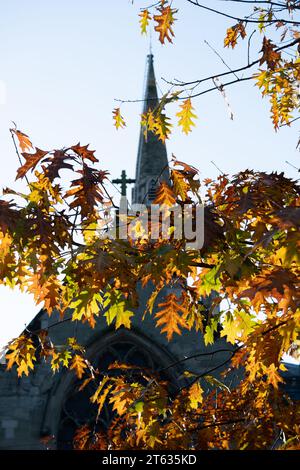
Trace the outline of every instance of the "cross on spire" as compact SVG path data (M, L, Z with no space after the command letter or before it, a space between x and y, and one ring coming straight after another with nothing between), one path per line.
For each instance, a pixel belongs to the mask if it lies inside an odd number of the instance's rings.
M121 194L122 196L126 196L127 192L127 184L131 184L135 183L135 179L131 179L127 178L125 169L123 171L122 169L121 178L115 179L112 180L112 183L121 185Z

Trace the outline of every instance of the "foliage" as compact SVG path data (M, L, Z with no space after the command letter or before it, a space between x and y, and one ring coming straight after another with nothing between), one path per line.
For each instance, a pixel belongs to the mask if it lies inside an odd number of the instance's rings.
M169 241L160 234L156 240L145 229L142 235L122 241L99 236L108 224L107 211L111 203L108 173L97 168L98 160L88 146L74 145L60 150L44 151L37 149L31 144L31 153L22 152L25 162L17 171L18 178L29 178L26 192L22 194L6 187L0 204L1 252L0 265L1 283L34 294L35 299L51 316L54 310L60 312L60 321L87 322L94 329L100 315L117 328L130 328L138 304L137 285L151 285L153 290L147 305L148 314L153 315L157 326L170 342L175 337L193 329L215 348L211 354L218 354L218 334L228 340L228 359L216 367L223 371L220 382L209 370L197 375L188 366L187 358L182 359L187 365L183 383L175 390L162 370L155 372L124 364L112 364L104 377L91 365L82 346L72 337L63 345L52 344L51 330L26 331L8 345L7 369L17 368L18 376L27 375L41 361L48 361L54 374L63 369L72 371L82 381L81 390L93 380L98 385L91 401L97 405L99 415L106 400L113 406L115 417L107 434L85 427L77 431L74 445L78 448L145 448L192 449L220 448L257 449L271 446L282 431L288 440L285 448L298 446L299 406L291 401L281 390L281 357L299 341L300 318L299 289L299 185L282 174L257 172L247 170L232 177L223 174L215 181L207 180L202 183L195 168L172 157L171 184L162 183L158 189L156 202L164 205L167 215L170 206L176 203L181 206L188 202L196 207L202 201L199 192L201 184L206 186L205 235L204 247L199 250L189 248L185 237L177 239L171 229ZM225 382L239 367L244 371L235 385L229 389ZM203 308L203 301L207 301L213 291L215 295L210 309ZM63 171L72 175L64 180L66 187L59 184ZM22 148L24 135L13 130ZM157 296L166 287L170 290L160 301Z
M41 362L46 361L54 373L68 369L81 381L80 391L93 381L95 390L90 399L97 408L99 417L106 402L113 408L114 416L107 434L95 426L78 428L73 447L80 449L263 449L277 445L281 435L285 436L284 449L299 449L299 404L291 400L282 390L282 358L285 353L299 354L300 307L299 288L299 185L282 174L245 170L233 176L220 175L216 181L200 181L197 169L172 157L169 184L161 182L154 202L163 206L162 219L158 222L158 238L152 238L150 227L142 227L138 213L132 217L126 241L105 237L112 224L107 212L115 206L110 194L108 173L99 167L95 152L79 144L56 150L42 150L35 147L28 136L16 128L10 129L16 148L20 148L23 159L16 176L27 181L27 189L24 194L5 187L0 203L0 283L30 293L49 315L59 312L59 324L64 321L81 322L94 329L102 316L110 327L130 329L139 303L138 286L152 289L143 315L152 315L160 332L170 341L194 329L211 349L193 356L194 361L202 356L220 354L219 338L225 338L227 358L211 369L196 374L189 365L190 358L183 357L179 362L186 369L176 383L171 382L165 367L155 371L139 368L131 364L112 363L105 374L93 367L76 338L68 338L65 344L54 344L50 329L28 330L7 345L7 370L15 368L19 377L26 376ZM144 133L153 132L164 143L174 128L166 112L168 104L179 101L178 126L188 135L196 120L192 99L214 90L224 91L225 86L251 79L271 102L271 116L275 129L292 121L299 106L299 42L298 1L260 2L238 1L252 10L243 17L236 17L192 0L186 0L195 8L226 17L231 23L224 30L224 47L235 49L247 38L249 52L254 29L258 28L261 38L255 59L238 68L193 81L171 83L171 91L162 96L157 106L149 108L140 118ZM170 217L170 206L192 204L194 211L205 202L204 223L205 239L202 249L191 249L185 236L178 238L171 224L167 241L161 231L163 217ZM162 0L152 6L140 9L139 18L142 35L152 26L162 44L173 43L175 19L181 19L175 3ZM113 110L114 125L118 130L126 125L119 106ZM248 78L239 76L246 70L253 70ZM213 79L214 88L204 88ZM218 85L220 77L230 80ZM283 55L288 48L290 56Z
M141 119L142 125L146 125L147 130L156 133L163 141L170 136L172 125L166 111L166 105L178 100L183 101L176 115L180 118L178 124L182 131L187 134L194 124L192 118L196 117L192 110L192 99L216 91L220 92L228 105L225 88L246 81L252 81L261 90L262 98L269 98L271 119L275 130L282 126L289 125L299 118L299 78L300 68L299 55L300 27L298 2L294 0L266 1L260 2L244 0L232 0L224 2L221 9L211 7L211 2L204 0L200 2L193 0L186 0L187 4L199 11L199 29L205 13L212 16L221 16L228 27L224 26L224 47L233 49L243 46L245 51L245 62L235 68L227 66L223 59L226 68L208 76L202 76L195 80L164 80L170 87L169 91L161 98L159 105L155 109L143 114ZM145 35L151 26L159 35L159 41L164 45L172 43L172 39L175 35L173 28L175 19L184 20L180 15L180 2L162 0L146 8L142 8L139 14L140 19L141 33ZM243 12L240 16L236 16L235 11ZM244 75L249 70L249 75Z

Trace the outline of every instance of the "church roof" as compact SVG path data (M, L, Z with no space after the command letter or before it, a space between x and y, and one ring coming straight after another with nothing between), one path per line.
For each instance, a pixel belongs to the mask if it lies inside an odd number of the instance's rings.
M143 128L141 126L139 141L136 168L135 185L133 189L132 203L149 203L154 197L155 187L160 180L169 181L169 171L166 146L156 135L151 132L145 137ZM150 109L154 109L159 104L153 61L153 54L149 54L147 57L146 79L143 100L143 114Z

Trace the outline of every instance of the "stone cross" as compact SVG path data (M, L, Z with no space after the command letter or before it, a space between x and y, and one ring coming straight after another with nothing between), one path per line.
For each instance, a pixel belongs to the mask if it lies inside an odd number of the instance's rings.
M112 183L121 185L121 194L122 196L126 196L127 190L127 184L131 184L135 183L135 179L128 179L126 175L126 171L122 169L121 178L115 179L112 180Z

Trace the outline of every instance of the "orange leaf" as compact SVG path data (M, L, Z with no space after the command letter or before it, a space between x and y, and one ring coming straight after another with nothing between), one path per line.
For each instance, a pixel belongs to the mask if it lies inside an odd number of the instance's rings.
M184 318L179 314L186 314L186 308L179 303L179 299L174 294L170 294L166 296L166 301L158 305L159 309L160 309L154 317L158 319L156 325L157 326L164 325L161 332L166 332L168 341L172 339L174 333L181 334L179 327L188 328L188 326Z
M165 39L172 43L172 35L174 38L174 33L172 27L175 20L174 15L177 11L176 9L173 9L169 6L165 7L161 6L158 9L160 13L159 15L154 15L154 21L158 23L155 27L155 31L159 32L159 39L162 44L164 44Z
M75 370L75 372L78 378L81 379L87 367L86 361L81 355L75 354L73 358L71 363L70 370Z
M14 133L18 139L19 145L21 149L22 152L25 152L33 148L33 146L28 136L20 131L16 129L10 129L10 131Z
M156 204L171 206L174 206L176 200L174 192L172 190L166 182L162 182L158 188L156 198L153 203Z

